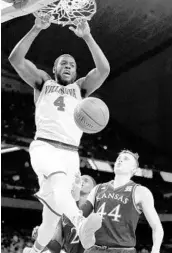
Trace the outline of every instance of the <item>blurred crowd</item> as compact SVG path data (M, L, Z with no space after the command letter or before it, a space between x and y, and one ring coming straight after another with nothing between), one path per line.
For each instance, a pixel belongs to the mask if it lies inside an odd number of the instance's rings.
M4 228L2 225L1 240L1 252L4 253L21 253L24 247L29 246L27 247L31 247L33 245L33 241L31 239L30 235L30 231L22 229L19 231L16 230L8 226L8 227L5 226Z
M35 125L34 124L34 105L30 94L29 96L26 95L22 95L18 93L14 92L2 92L1 100L2 106L1 116L2 118L2 136L11 135L17 135L29 138L33 138L34 129Z
M5 232L2 232L1 237L1 252L4 253L22 253L24 247L30 247L33 245L33 241L31 238L29 234L29 232L31 233L31 231L28 231L22 230L19 232L8 228L9 230ZM150 246L144 246L140 245L139 247L138 245L137 253L151 253L150 249ZM161 251L161 253L170 253L170 250L163 248Z

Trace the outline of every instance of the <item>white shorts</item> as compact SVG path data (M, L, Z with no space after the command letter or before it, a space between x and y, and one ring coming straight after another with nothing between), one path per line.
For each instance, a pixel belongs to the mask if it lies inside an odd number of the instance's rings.
M72 151L58 148L46 142L38 140L35 140L31 143L29 151L31 160L31 162L33 169L37 175L39 181L40 191L38 192L38 196L42 197L47 202L47 198L49 199L49 203L53 203L53 198L51 202L49 195L50 196L53 192L51 188L50 181L47 177L54 173L63 172L67 175L68 181L68 186L72 189L73 182L74 182L77 174L80 173L80 164L79 155L77 151Z

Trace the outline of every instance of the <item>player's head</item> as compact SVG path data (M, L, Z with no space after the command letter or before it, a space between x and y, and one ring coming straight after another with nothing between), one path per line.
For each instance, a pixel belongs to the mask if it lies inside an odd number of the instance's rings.
M91 176L87 175L82 175L84 176L81 176L82 181L81 192L85 194L89 194L92 189L96 186L96 182L95 181Z
M129 175L131 178L136 172L136 171L139 166L138 159L139 157L137 153L134 153L128 150L124 150L119 153L119 154L114 165L114 171L116 175Z
M76 79L76 75L77 75L76 71L77 67L75 60L71 55L67 54L63 54L56 59L54 63L53 72L55 76L55 78L58 82L59 84L64 85L64 86L74 82Z

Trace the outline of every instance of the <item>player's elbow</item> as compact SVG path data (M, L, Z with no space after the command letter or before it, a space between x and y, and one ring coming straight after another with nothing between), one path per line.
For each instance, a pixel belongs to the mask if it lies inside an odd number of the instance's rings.
M12 51L11 53L8 58L8 59L11 64L12 66L16 60L16 56Z
M22 59L18 59L18 58L12 55L10 55L8 59L13 68L18 72L18 73L23 71L25 64L24 66L24 61Z
M105 63L101 70L102 75L103 75L107 78L109 76L110 72L110 65L108 61L107 60L106 65Z
M8 58L9 61L12 66L14 66L18 63L17 62L16 58L12 55L11 54Z
M164 231L162 225L160 224L157 229L159 234L160 234L163 239L164 233Z
M154 226L152 228L153 232L157 234L158 234L161 239L164 237L164 231L161 223L160 222L158 223Z
M12 52L8 58L8 59L10 63L13 67L17 66L22 65L23 59L22 60L20 56L19 56L14 52Z

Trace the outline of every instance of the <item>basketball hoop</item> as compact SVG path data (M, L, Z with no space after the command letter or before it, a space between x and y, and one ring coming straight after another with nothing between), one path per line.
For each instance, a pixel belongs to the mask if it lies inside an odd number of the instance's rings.
M97 8L95 0L59 0L41 8L41 9L33 13L35 16L41 18L47 15L47 14L51 16L51 23L58 24L63 25L61 26L72 25L77 26L77 24L81 22L80 21L84 19L88 21L91 20L92 16L96 13Z

